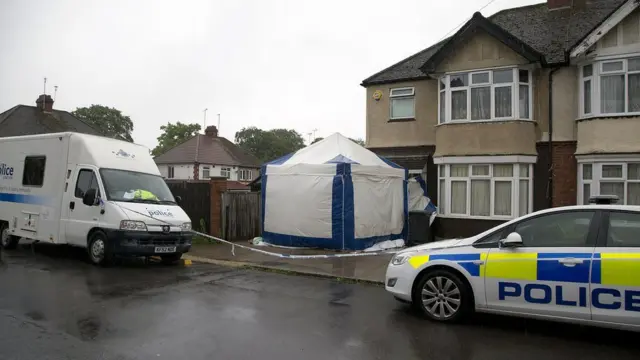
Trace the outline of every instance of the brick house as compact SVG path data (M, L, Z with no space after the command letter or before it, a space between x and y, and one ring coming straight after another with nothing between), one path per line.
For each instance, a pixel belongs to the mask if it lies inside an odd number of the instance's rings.
M369 149L425 177L432 200L438 205L440 214L435 225L436 235L446 237L472 235L515 217L548 207L587 203L590 196L601 194L618 194L621 203L640 205L640 145L636 134L640 133L640 9L638 0L549 0L545 3L504 10L486 18L478 12L455 34L367 78L361 85L366 88L366 144Z
M170 149L166 152L154 158L160 172L165 179L188 180L207 180L211 177L225 177L233 183L228 186L237 191L250 189L247 184L258 176L261 163L259 159L245 151L224 137L219 137L216 125L205 128L205 135L199 134L188 140Z

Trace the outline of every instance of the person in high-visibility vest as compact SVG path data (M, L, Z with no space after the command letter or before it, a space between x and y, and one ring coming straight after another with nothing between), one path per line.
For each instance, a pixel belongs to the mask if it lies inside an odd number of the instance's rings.
M152 193L148 191L139 189L134 191L134 199L153 200L154 200L158 201L159 199Z

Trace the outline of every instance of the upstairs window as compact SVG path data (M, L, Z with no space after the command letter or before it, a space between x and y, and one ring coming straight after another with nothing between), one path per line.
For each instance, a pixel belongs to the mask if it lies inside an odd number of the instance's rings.
M221 170L221 176L223 177L230 178L231 170L231 168L227 167L222 167Z
M210 168L209 166L205 166L204 168L203 166L203 173L202 178L205 179L209 179L211 177L210 174Z
M390 90L390 119L392 120L415 119L415 91L413 87L408 87L406 88L396 88Z
M439 88L439 123L469 121L506 120L511 119L531 120L531 87L532 81L531 72L527 69L510 68L450 74L440 77Z
M621 59L602 61L582 66L580 71L581 79L581 102L580 111L582 117L595 116L614 116L628 114L640 115L640 57Z
M242 181L251 181L252 179L252 171L247 169L241 169L240 172L239 180Z
M170 179L173 179L175 174L175 170L173 166L168 166L168 176L166 176Z

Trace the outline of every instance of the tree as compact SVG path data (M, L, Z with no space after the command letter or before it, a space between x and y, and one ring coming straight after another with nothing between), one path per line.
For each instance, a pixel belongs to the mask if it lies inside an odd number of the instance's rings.
M246 151L252 154L264 162L276 159L287 154L294 152L304 147L304 140L300 134L294 130L282 129L263 130L255 127L243 128L235 134L235 143Z
M180 122L173 124L169 122L167 125L163 125L159 128L164 132L157 138L158 144L152 151L152 155L155 156L161 155L173 147L182 143L198 134L201 129L201 125L196 123L192 124L184 124Z
M358 144L359 145L364 147L365 146L365 142L362 139L358 138L359 139L348 138L352 141ZM323 137L317 137L319 138L315 138L311 144L315 144L315 143L320 141L324 139Z
M81 107L72 112L74 116L86 122L106 136L128 141L133 142L132 134L134 125L129 116L123 115L121 111L114 108L93 104L89 107Z

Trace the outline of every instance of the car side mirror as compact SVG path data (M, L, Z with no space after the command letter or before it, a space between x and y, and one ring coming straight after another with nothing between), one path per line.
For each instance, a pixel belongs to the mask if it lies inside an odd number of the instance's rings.
M97 194L97 190L95 189L88 189L85 193L82 200L84 205L89 206L94 206L98 204Z
M181 196L175 196L176 203L179 204L183 201L182 200Z
M501 240L500 239L500 243L501 247L516 247L521 246L523 245L523 241L521 235L516 232L511 232L513 233L508 234L506 238Z

